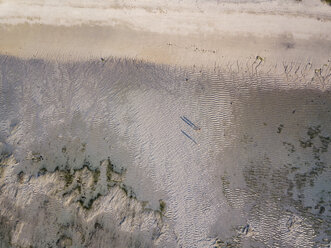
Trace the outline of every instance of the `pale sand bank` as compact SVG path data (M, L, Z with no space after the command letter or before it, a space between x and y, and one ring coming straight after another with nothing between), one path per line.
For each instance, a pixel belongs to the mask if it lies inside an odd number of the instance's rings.
M157 63L184 65L212 66L254 59L260 55L271 66L285 61L316 64L316 68L328 62L331 56L331 20L330 7L318 1L305 1L298 3L290 1L286 3L279 1L258 1L261 3L241 3L237 4L220 2L200 2L196 3L171 1L166 4L159 2L149 3L142 1L123 4L106 3L102 1L93 2L85 1L69 1L61 4L51 4L38 1L29 4L19 1L1 1L0 6L0 53L24 57L30 57L56 59L82 59L115 56L141 59Z
M298 61L304 63L312 62L318 66L327 63L330 57L331 44L329 40L316 38L304 39L295 39L289 34L281 34L276 37L259 37L252 35L232 35L234 34L201 36L195 35L183 36L179 35L159 34L148 32L140 32L124 28L119 28L83 25L70 27L62 27L34 24L20 24L18 25L1 25L0 30L1 36L0 41L1 53L11 55L28 58L32 57L37 58L78 60L114 56L141 59L156 63L190 66L194 65L205 66L221 65L228 62L255 60L256 56L261 56L270 66L276 63Z

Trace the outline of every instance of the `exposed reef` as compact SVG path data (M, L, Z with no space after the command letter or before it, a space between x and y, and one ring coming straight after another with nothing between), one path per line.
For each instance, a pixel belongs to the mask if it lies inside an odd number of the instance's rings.
M132 188L127 186L123 182L125 175L125 169L114 166L109 158L100 161L99 166L92 168L89 162L85 160L81 167L72 169L68 163L64 166L58 166L49 171L44 161L48 161L47 155L37 152L29 152L26 160L30 166L40 168L36 174L31 174L28 169L17 171L20 165L9 151L4 148L6 144L2 143L0 165L0 242L1 247L97 247L106 242L116 247L153 247L157 244L168 241L162 239L162 234L168 231L168 226L163 222L162 215L165 210L165 202L160 199L160 210L153 210L146 207L146 203L137 199ZM44 192L40 192L36 195L31 190L36 187L42 187ZM60 150L65 156L70 147ZM9 196L11 191L15 191L14 195ZM39 211L35 212L36 207ZM27 194L23 193L28 190Z

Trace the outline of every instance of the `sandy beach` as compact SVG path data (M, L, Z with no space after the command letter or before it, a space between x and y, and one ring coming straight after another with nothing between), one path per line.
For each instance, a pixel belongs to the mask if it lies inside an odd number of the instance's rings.
M244 61L261 56L270 66L280 62L312 62L318 66L327 63L330 58L331 24L331 19L328 6L318 1L304 1L300 2L292 1L264 1L236 3L226 2L211 2L170 1L165 4L157 1L152 4L144 1L136 1L132 3L115 4L110 2L68 1L60 5L38 2L26 3L22 1L2 1L0 12L0 46L2 54L6 54L25 57L56 59L82 59L114 56L141 59L151 62L189 66L195 65L206 66L222 65L240 60Z
M331 203L329 179L331 175L329 146L331 141L331 6L319 0L285 1L278 0L200 1L84 1L72 0L55 2L47 1L0 0L0 247L208 247L214 248L233 247L330 247Z

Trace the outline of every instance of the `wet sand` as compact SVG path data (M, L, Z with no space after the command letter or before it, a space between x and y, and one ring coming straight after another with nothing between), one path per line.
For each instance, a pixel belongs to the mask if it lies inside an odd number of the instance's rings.
M31 197L38 206L44 203L33 196L29 188L32 184L36 193L55 200L59 197L48 190L57 181L57 192L63 192L56 175L68 169L81 170L86 161L91 171L102 170L101 161L108 158L119 168L125 168L126 173L123 183L134 192L137 202L131 203L136 207L144 203L147 209L158 210L161 198L166 204L163 234L155 241L160 244L205 247L221 240L237 247L270 247L274 245L290 247L294 242L302 247L325 244L327 236L330 197L325 193L330 172L328 145L330 134L330 92L328 88L320 89L313 84L309 86L288 84L283 76L258 74L241 75L213 69L201 70L196 68L186 69L125 59L96 60L60 63L37 59L23 60L15 57L1 56L1 63L1 121L2 144L14 148L13 154L19 163L14 166L4 165L3 197L14 188L23 199L3 198L2 202L21 205L20 201L29 201ZM113 193L104 193L101 179L98 187L91 191L101 193L92 212L87 212L89 221L94 221L91 216L102 216L108 213L120 223L116 211L109 212L108 202ZM15 212L3 212L5 218L19 220L26 228L31 222ZM23 234L10 223L16 244L23 244ZM74 215L80 213L76 202L66 199L68 211ZM64 229L63 234L71 236L76 245L83 241L76 240L78 233ZM201 130L194 130L187 123L182 121L181 116L185 116ZM135 233L133 228L126 221L124 226L112 231L116 233L125 228ZM39 229L35 228L27 236L27 242L36 242L32 238ZM16 180L20 171L25 171L21 187ZM48 242L55 242L60 237L47 236ZM140 238L148 243L151 239L148 233ZM120 236L116 242L126 242L126 236ZM62 223L57 223L46 228L58 228ZM28 205L26 216L30 213L32 205ZM147 224L146 228L152 233L152 226ZM107 239L98 241L102 247ZM138 225L146 216L136 220ZM194 143L181 130L194 139ZM41 217L35 224L45 221ZM113 204L118 207L123 200ZM67 155L63 158L63 146ZM30 193L23 196L24 189ZM76 219L73 225L80 226Z
M329 244L330 211L329 179L331 175L329 145L330 141L331 37L331 18L328 7L317 0L300 2L262 1L236 4L227 2L185 2L116 4L104 2L83 2L69 1L61 5L40 2L0 1L0 10L0 218L0 245L45 247L52 246L104 247L110 244L117 247L224 247L321 247ZM112 166L105 167L105 161L111 161Z

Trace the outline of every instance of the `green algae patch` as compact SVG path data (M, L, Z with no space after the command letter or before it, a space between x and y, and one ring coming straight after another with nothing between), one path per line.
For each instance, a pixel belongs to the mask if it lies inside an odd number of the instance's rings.
M159 205L161 206L159 206L161 214L162 213L166 210L166 204L162 199L160 200L159 201Z
M288 152L293 153L296 151L295 146L292 144L288 142L283 142L283 144L286 148Z
M322 145L320 148L321 148L321 152L327 152L328 150L328 146L331 141L330 137L325 137L320 135L319 138Z
M56 245L59 247L72 247L73 243L72 240L73 239L65 235L63 235L57 240Z
M136 195L132 188L123 183L122 184L121 182L119 186L129 198L132 198L136 199Z
M20 171L17 176L17 180L21 185L24 181L24 179L25 173L22 171Z
M97 169L91 173L93 173L93 183L96 184L97 184L100 176L100 170Z
M5 171L4 167L0 167L0 179L1 179L4 173L4 169Z
M322 0L320 1L331 6L331 0Z
M71 172L68 170L67 170L62 173L64 174L63 177L65 181L65 184L67 187L71 185L73 181L74 177L73 173L72 175Z
M277 129L277 133L280 134L282 131L284 127L284 125L282 124L280 124Z
M317 126L313 126L308 128L307 135L311 138L309 139L313 139L318 136L321 132L321 126L319 125Z
M58 167L52 172L48 172L46 168L40 169L38 175L41 176L47 173L60 173L60 177L64 183L64 187L62 190L62 197L66 197L68 199L72 202L77 202L83 209L88 210L92 209L94 202L99 198L107 194L107 191L104 191L104 186L109 189L112 187L118 186L129 198L137 198L131 187L128 186L122 183L124 171L126 171L122 169L116 170L114 165L111 163L110 159L100 161L100 167L95 169L91 169L93 168L89 162L85 159L83 164L81 168L69 170L67 164L63 170ZM105 182L100 179L105 177ZM104 182L107 185L103 185Z
M94 197L91 197L91 198L87 200L85 196L81 196L81 198L77 201L81 206L83 208L87 210L90 210L92 208L94 201L98 199L98 198L102 196L100 193L96 193L98 194Z
M49 169L41 163L37 164L36 162L31 163L32 166L40 166L40 167L35 178L46 176L49 174L54 174L59 177L61 184L59 184L59 188L55 190L56 194L63 198L68 204L76 204L85 211L90 211L93 207L96 201L100 198L107 195L113 187L122 191L130 202L132 200L140 204L141 204L143 211L149 211L146 206L149 202L138 201L133 188L122 182L124 181L126 171L125 169L114 165L109 158L100 161L100 164L96 169L86 157L82 162L81 166L77 168L71 168L70 160L69 159L63 164L59 164L53 169ZM160 216L161 218L166 209L166 203L162 200L160 200L159 210L150 209L156 216ZM23 182L24 180L25 172L21 171L18 176L18 180ZM63 154L67 154L68 150L65 146L62 146L61 150ZM39 153L33 152L35 157L39 158ZM47 157L42 157L44 158L37 161L46 160L43 162L47 162ZM86 145L82 144L81 149L85 149ZM30 161L31 157L32 153L30 153Z
M62 153L66 153L67 149L65 145L63 148L62 146Z
M113 171L114 173L113 169L113 165L110 163L108 163L106 173L107 181L110 182L111 182L112 176Z

